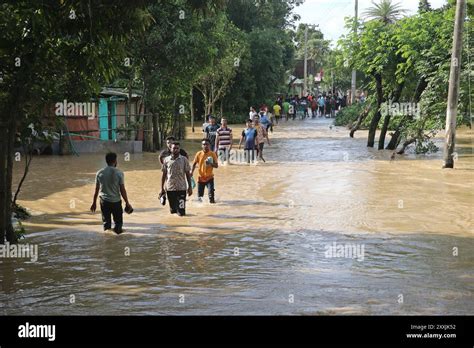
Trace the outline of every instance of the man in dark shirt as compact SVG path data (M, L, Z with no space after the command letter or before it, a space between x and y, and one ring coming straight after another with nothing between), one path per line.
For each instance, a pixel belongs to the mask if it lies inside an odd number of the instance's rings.
M254 162L255 158L255 150L257 146L257 132L255 128L253 128L253 122L249 119L246 123L247 128L242 131L241 138L239 142L239 150L243 141L245 145L244 150L245 155L247 159L247 163Z
M172 155L171 147L172 147L173 142L177 141L176 140L173 136L169 136L166 138L166 142L167 148L160 153L159 159L161 164L163 164L165 158ZM180 148L179 153L180 155L185 157L189 160L188 154L187 154L185 150L181 149Z
M221 127L220 126L216 124L216 119L214 116L210 116L210 123L206 128L206 137L209 141L210 145L210 150L214 152L218 152L215 146L217 134L217 130Z

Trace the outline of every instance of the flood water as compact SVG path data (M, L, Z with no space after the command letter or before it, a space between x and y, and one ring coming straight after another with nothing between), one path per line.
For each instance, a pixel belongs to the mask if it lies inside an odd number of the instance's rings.
M35 157L20 197L20 204L30 209L34 215L25 225L29 232L23 243L38 244L39 257L35 263L27 259L0 259L0 315L107 315L191 315L290 314L294 315L371 314L474 314L474 236L472 223L474 158L472 130L458 132L458 157L455 170L442 170L442 152L428 156L406 155L390 160L391 152L366 148L366 132L361 131L351 140L346 129L330 126L330 119L285 122L276 127L271 137L272 145L265 148L266 163L226 165L214 170L217 205L196 202L196 190L187 203L187 217L170 215L168 208L160 205L157 197L160 190L161 174L157 154L132 154L128 162L119 156L119 166L124 172L129 198L135 210L132 215L124 215L126 232L119 236L102 230L100 215L88 212L94 188L95 172L104 165L103 155L83 154L79 157ZM356 245L364 248L363 258L327 257L327 245ZM193 155L199 147L199 128L182 146ZM243 126L233 126L235 136L241 133ZM16 183L21 175L20 164L15 174Z

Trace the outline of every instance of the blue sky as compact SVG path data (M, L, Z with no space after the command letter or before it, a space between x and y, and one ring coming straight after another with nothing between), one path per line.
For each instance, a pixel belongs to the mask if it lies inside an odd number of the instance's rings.
M345 33L344 22L344 17L352 16L354 13L355 0L306 0L303 4L296 7L293 12L300 15L302 19L296 23L301 23L318 24L326 39L333 40L333 46L339 37ZM418 6L418 0L396 0L393 2L401 4L402 8L407 10L406 15L416 13ZM361 14L368 8L372 6L372 0L359 0L359 14ZM431 8L439 8L447 2L446 0L430 0Z

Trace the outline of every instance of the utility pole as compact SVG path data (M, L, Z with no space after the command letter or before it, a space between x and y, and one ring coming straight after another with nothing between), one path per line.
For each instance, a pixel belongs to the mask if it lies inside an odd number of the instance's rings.
M306 95L307 93L307 85L308 87L307 78L307 44L308 28L311 28L312 30L316 30L316 27L318 27L318 25L311 24L306 24L305 30L304 47L305 47L304 52L304 78L303 95Z
M303 96L307 95L306 94L307 88L307 43L308 29L308 25L306 25L305 30L305 40L304 59L304 79L303 92Z
M354 104L355 100L356 86L356 71L354 68L352 71L351 90L351 105ZM355 15L353 28L355 36L357 33L358 10L358 0L355 0Z
M460 81L461 60L462 44L462 34L465 15L466 4L466 0L457 0L454 31L452 55L451 60L448 95L446 121L446 130L444 152L444 159L443 168L454 168L454 161L453 156L455 145L456 121Z

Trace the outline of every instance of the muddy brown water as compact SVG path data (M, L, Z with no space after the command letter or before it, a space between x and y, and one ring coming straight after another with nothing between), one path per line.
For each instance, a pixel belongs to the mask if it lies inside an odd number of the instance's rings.
M219 166L215 171L217 204L197 203L196 191L187 203L187 217L172 216L158 201L161 173L156 154L132 154L128 162L119 156L119 167L124 171L127 190L136 212L125 216L125 233L119 236L101 231L100 214L88 212L94 187L95 172L104 165L103 154L83 154L79 157L35 157L19 202L32 211L33 216L25 225L29 232L22 242L38 245L39 254L36 263L26 259L0 259L0 314L12 315L119 314L127 315L208 314L377 314L474 314L474 236L472 223L474 158L473 153L473 130L458 131L458 157L455 170L441 170L442 152L427 156L408 154L389 161L392 152L366 148L366 132L358 132L355 139L349 139L347 129L330 126L331 120L316 119L279 124L271 135L272 146L265 148L266 163ZM327 254L329 246L358 246L359 258L346 254ZM192 154L198 149L201 134L195 132L182 146ZM14 177L17 183L21 174L19 165ZM236 136L244 127L233 126Z

